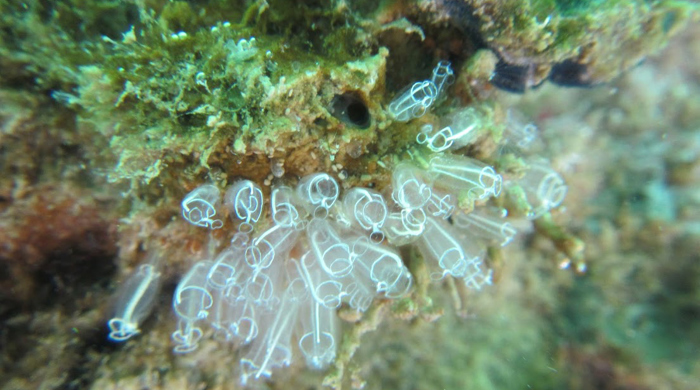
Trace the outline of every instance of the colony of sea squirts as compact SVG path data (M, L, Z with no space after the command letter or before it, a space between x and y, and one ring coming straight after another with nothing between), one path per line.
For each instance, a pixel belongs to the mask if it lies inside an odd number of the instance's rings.
M334 361L341 338L336 312L343 304L359 313L366 312L375 298L398 299L410 294L414 279L399 253L399 247L415 246L424 258L430 279L437 282L450 277L477 291L492 283L493 270L487 266L487 246L507 246L518 232L506 218L508 211L489 204L489 199L501 196L504 185L521 188L529 205L526 217L533 220L561 204L568 189L560 176L544 164L531 164L518 182L509 183L488 164L456 153L444 153L453 146L462 147L472 142L480 121L478 115L468 108L453 117L450 124L435 132L432 125L424 125L415 142L428 148L430 157L422 166L418 161L401 161L392 169L391 185L384 189L385 195L371 188L354 187L341 191L338 181L324 171L299 178L295 187L273 183L269 199L265 199L261 186L245 178L234 182L223 193L216 185L203 184L186 195L181 204L183 218L192 225L212 231L227 228L226 215L230 216L229 243L221 245L211 237L202 259L194 263L174 291L173 305L178 327L172 334L175 354L194 352L204 336L231 343L244 351L240 360L240 382L245 385L263 377L270 378L273 369L290 365L295 355L302 355L309 368L325 369ZM136 335L158 289L159 275L152 264L144 264L130 279L114 318L109 321L111 340L122 341ZM449 62L442 61L434 68L431 79L417 82L393 100L388 109L395 119L403 122L422 117L445 92L455 77ZM509 138L516 148L526 149L537 137L534 125L512 122Z

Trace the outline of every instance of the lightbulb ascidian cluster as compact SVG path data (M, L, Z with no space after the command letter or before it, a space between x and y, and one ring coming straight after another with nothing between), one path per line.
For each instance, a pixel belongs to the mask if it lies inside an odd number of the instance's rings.
M241 384L271 376L273 369L288 366L296 356L312 369L325 369L334 361L342 335L336 312L343 304L362 315L375 299L398 299L411 295L413 279L400 254L400 247L415 246L424 259L430 280L440 282L448 276L474 291L491 284L493 271L488 265L487 248L507 246L518 234L505 209L490 200L502 196L503 187L517 189L528 220L536 219L561 204L568 190L562 177L542 161L531 161L517 180L505 181L495 168L482 161L451 151L466 147L478 138L484 117L469 107L460 109L441 123L425 124L416 135L416 144L425 150L384 169L391 171L391 184L384 188L342 187L329 172L318 172L298 178L281 176L268 186L269 200L260 185L241 177L224 190L205 182L185 196L181 204L183 221L204 229L228 231L218 240L210 236L206 248L175 288L172 305L176 320L172 339L176 355L194 351L204 336L242 349L239 371ZM138 334L159 289L158 264L147 263L139 266L122 291L115 315L109 322L111 340L124 341ZM389 114L399 123L421 118L436 102L443 100L455 77L449 62L440 60L429 79L411 84L388 105ZM508 123L500 153L519 155L538 139L535 125L513 119Z

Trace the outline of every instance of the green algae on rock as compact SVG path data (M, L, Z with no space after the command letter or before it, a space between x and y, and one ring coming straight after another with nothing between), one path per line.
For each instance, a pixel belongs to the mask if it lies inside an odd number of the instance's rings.
M435 5L431 2L417 2L418 7L434 12L436 20L450 22L475 40L495 51L501 61L501 74L497 71L495 77L503 77L502 85L505 89L521 92L527 88L539 85L548 78L557 84L573 86L585 86L609 81L624 71L638 64L650 54L660 49L692 19L697 17L698 6L694 3L686 1L661 1L651 2L638 0L601 1L505 0L440 0Z

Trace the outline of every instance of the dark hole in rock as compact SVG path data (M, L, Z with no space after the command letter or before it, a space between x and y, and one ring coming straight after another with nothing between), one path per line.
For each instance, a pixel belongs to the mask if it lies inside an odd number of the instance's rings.
M541 84L541 81L535 81L535 64L520 65L510 64L501 59L500 59L489 82L498 88L509 92L518 93L524 93L528 88L537 87Z
M344 123L351 126L363 129L368 128L371 124L371 115L367 106L362 98L356 92L347 92L343 94L335 96L332 102L332 107L331 111L333 115Z
M553 65L549 77L550 81L561 86L574 87L587 87L593 85L594 82L591 78L590 70L587 65L578 63L573 60L567 60Z

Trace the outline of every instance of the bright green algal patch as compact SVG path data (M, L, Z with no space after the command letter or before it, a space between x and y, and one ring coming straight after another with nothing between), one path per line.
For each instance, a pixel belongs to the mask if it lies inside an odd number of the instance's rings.
M599 11L614 8L619 5L634 4L642 4L646 2L638 0L549 0L531 0L530 3L533 9L538 15L542 13L556 13L562 16L573 16L579 14Z
M611 3L613 2L601 0L555 0L556 7L559 12L565 15L575 14L585 12L594 11L601 8L607 4Z

